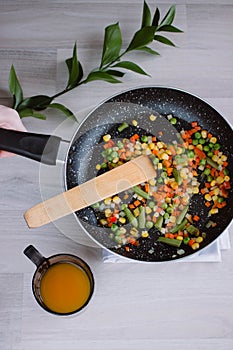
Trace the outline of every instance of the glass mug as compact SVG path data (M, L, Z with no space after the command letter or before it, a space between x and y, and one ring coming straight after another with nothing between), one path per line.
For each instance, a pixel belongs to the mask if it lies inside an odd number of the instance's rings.
M53 314L60 315L71 315L84 309L90 301L94 291L94 279L93 274L88 264L78 257L70 254L59 254L51 256L47 258L41 255L41 254L34 246L30 245L24 250L24 253L37 267L32 280L32 289L36 300L43 309Z

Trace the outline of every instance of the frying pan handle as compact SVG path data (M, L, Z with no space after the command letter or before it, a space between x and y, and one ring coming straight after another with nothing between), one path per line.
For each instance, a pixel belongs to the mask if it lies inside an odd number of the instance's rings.
M56 165L56 159L61 139L60 137L48 135L17 131L0 128L0 150L5 150L40 162L49 165Z

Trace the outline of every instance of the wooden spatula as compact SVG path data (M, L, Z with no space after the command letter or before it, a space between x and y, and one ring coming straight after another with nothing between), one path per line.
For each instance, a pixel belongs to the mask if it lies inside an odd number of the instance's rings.
M36 228L72 213L100 201L113 195L121 192L141 183L155 177L156 173L153 164L147 156L140 156L116 168L86 182L69 190L51 198L27 210L24 216L27 223L30 228Z

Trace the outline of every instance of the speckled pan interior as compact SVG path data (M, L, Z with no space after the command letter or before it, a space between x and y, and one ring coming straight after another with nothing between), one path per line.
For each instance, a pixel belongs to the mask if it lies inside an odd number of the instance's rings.
M120 137L130 137L135 131L133 127L125 130L123 134L118 135L117 126L124 121L131 121L134 115L140 114L141 122L139 126L149 133L154 134L152 124L143 114L147 115L151 111L155 114L157 111L161 129L168 134L174 132L167 127L167 119L163 117L171 113L178 119L177 130L179 131L193 121L197 121L202 127L218 137L219 143L222 145L224 153L227 154L229 161L229 167L232 183L233 167L232 159L233 151L233 133L231 128L224 118L212 107L201 99L189 93L176 89L164 87L143 87L120 93L105 101L89 114L78 130L70 148L66 170L67 184L67 188L71 188L91 178L96 175L95 164L98 163L98 155L102 146L101 144L103 135L110 132L115 138ZM158 234L153 232L152 238L142 241L139 246L132 249L128 252L122 247L118 248L114 248L108 238L108 236L103 228L97 226L96 220L94 212L90 207L75 214L88 235L104 247L119 255L135 260L151 262L160 262L183 258L185 256L193 254L193 250L188 248L186 252L182 257L176 254L177 249L157 242ZM214 219L217 223L217 226L209 232L201 249L203 249L217 239L231 221L233 212L232 187L231 189L227 206L221 210L219 214L215 215ZM205 206L201 196L197 195L191 199L190 212L196 213L201 217L200 226L205 224L208 210ZM151 254L151 248L153 248L153 254Z

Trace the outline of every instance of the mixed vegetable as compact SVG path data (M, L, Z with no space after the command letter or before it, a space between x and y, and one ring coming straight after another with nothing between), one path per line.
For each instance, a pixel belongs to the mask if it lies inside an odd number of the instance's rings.
M222 151L217 138L206 130L203 130L197 122L192 122L189 130L181 130L180 134L181 138L167 143L162 142L163 132L159 130L156 136L145 134L134 133L131 137L127 138L112 139L110 134L103 135L102 163L95 165L98 171L110 170L142 154L147 155L153 163L156 170L156 177L131 189L93 205L100 226L109 228L108 235L115 243L117 247L123 246L126 251L139 246L141 241L149 238L156 233L158 237L157 241L177 248L177 254L181 255L185 253L186 248L197 250L205 239L206 234L200 224L200 215L191 213L190 209L191 197L200 196L208 210L205 224L206 228L217 226L211 217L227 205L228 192L230 188L230 179L229 175L227 157ZM130 126L125 122L118 127L119 134ZM171 115L166 116L172 125L176 125L177 119ZM149 115L151 122L156 120L155 115ZM132 126L137 127L139 122L132 120Z

